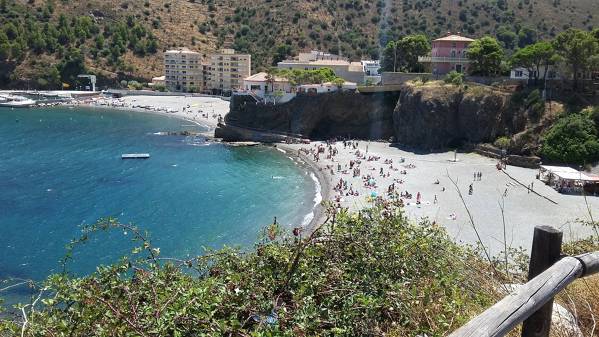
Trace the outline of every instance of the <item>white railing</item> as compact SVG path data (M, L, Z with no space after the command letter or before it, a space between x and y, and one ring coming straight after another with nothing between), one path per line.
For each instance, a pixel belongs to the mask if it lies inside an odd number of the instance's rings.
M418 61L424 63L444 63L442 62L449 63L468 63L471 61L467 58L463 57L442 57L424 56L420 56L419 58L418 56Z

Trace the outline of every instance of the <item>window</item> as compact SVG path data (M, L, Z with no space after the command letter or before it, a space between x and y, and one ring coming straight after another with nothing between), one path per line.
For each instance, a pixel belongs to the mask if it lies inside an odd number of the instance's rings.
M520 70L516 70L515 73L515 77L521 77L523 76L523 72Z

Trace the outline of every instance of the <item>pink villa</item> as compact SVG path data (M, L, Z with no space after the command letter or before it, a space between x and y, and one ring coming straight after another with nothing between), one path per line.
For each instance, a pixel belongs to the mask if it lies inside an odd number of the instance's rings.
M461 36L459 34L452 34L449 32L446 36L433 40L431 54L430 56L419 57L419 61L427 67L429 71L436 75L443 75L448 73L453 70L462 73L467 72L469 61L467 57L467 49L469 44L474 41L473 39Z

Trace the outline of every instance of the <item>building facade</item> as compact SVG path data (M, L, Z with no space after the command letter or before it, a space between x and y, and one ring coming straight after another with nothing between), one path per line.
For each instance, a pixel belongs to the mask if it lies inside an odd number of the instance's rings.
M467 56L467 50L470 43L474 41L473 39L456 34L447 33L449 34L437 39L432 42L431 55L429 56L419 57L419 61L424 64L427 69L435 75L444 75L452 71L463 73L467 72L470 62Z
M198 92L203 90L203 84L204 78L203 69L201 63L201 54L190 50L186 48L180 48L173 50L167 50L164 54L164 67L165 75L164 84L169 91L194 92Z
M300 53L297 58L282 61L277 64L277 69L284 69L315 70L323 68L331 68L335 74L347 81L361 84L364 82L365 74L365 70L363 64L360 62L351 62L347 59L337 55L325 53L318 51L312 51L308 53Z
M207 90L219 93L226 93L243 88L243 80L251 75L251 55L247 54L236 54L234 49L222 49L217 53L209 55L208 65L206 65L206 80Z

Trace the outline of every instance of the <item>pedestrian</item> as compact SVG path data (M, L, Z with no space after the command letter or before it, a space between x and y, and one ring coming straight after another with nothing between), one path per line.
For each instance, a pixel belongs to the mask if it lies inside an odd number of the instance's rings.
M506 188L503 195L505 197L507 197L508 191L508 189Z
M469 195L472 195L473 193L473 184L470 184L469 187Z
M434 198L434 204L437 204L438 203L437 196L435 193Z

